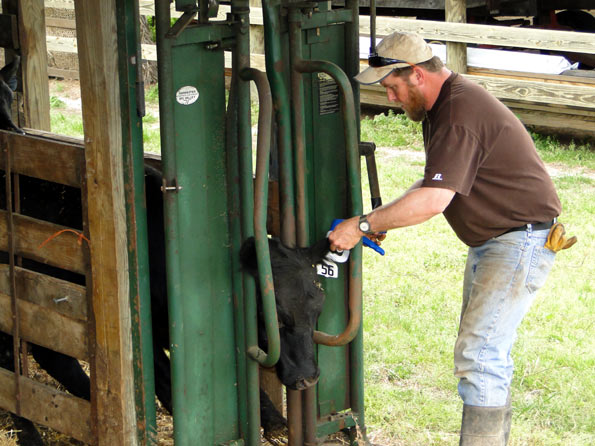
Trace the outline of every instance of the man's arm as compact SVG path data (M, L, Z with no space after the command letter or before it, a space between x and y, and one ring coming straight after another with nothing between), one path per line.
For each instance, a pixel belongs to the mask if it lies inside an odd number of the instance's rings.
M374 210L367 216L373 232L387 231L391 229L419 224L444 211L453 198L455 191L449 189L428 187L421 187L421 181L418 181L411 187L402 196L388 204ZM343 250L350 249L357 244L364 234L359 230L358 223L359 215L341 222L329 236L331 244L331 250Z

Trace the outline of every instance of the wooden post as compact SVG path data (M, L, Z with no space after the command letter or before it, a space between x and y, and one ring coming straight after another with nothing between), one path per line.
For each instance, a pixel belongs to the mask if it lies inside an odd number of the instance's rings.
M24 123L20 122L19 125L35 129L50 131L50 114L49 91L47 68L48 63L47 59L44 0L25 0L21 1L11 0L3 0L3 6L7 12L18 15L19 41L21 57L24 111Z
M452 70L459 73L467 73L467 47L465 43L461 43L447 42L447 67ZM445 17L447 22L466 23L466 0L445 0Z
M134 393L131 327L129 297L129 282L122 144L122 131L118 69L118 56L115 0L76 0L75 4L83 121L84 126L89 230L93 301L92 306L95 339L94 374L92 400L96 422L97 446L133 446L138 445Z

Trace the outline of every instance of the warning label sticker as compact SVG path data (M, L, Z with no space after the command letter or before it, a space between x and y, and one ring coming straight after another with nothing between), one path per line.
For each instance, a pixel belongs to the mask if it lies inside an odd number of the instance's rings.
M335 81L327 73L318 73L319 95L319 115L324 115L336 113L340 111L339 90Z
M176 93L176 100L179 104L184 105L188 105L193 104L197 100L199 96L199 92L195 87L191 86L184 86L179 89Z

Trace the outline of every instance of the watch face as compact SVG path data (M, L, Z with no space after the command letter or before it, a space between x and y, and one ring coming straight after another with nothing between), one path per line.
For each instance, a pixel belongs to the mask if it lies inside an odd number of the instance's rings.
M359 227L360 231L364 232L368 232L370 229L370 225L367 221L363 221L359 223Z

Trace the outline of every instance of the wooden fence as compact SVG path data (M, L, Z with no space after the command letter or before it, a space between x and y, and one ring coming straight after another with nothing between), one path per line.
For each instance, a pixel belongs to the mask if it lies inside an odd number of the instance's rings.
M475 69L466 66L465 49L467 44L478 44L520 49L556 51L570 53L583 53L595 55L595 34L577 32L534 29L460 23L377 17L376 30L377 37L383 37L396 30L416 32L428 40L445 42L447 47L447 64L484 87L512 109L526 125L562 129L582 135L595 136L595 78L556 75L545 75L497 70ZM252 26L252 46L251 65L261 70L265 69L262 30L263 21L261 8L251 6L250 19ZM384 90L380 85L361 86L361 104L394 107L387 100ZM76 38L47 36L47 50L54 52L76 52ZM154 2L150 0L140 0L140 7L142 15L154 15ZM370 21L368 16L360 16L360 36L370 36ZM143 58L156 61L156 49L154 45L143 45ZM72 2L45 0L46 7L69 7ZM72 27L72 23L64 20L48 19L48 25ZM230 10L229 6L220 5L218 18L223 19ZM231 58L228 54L226 65L231 67ZM178 12L172 9L172 16L180 16ZM58 73L54 71L55 75L69 75L63 72ZM450 3L460 3L459 0L450 0ZM454 16L447 11L447 19ZM362 60L362 69L367 63Z

